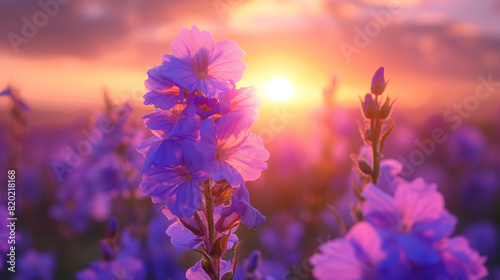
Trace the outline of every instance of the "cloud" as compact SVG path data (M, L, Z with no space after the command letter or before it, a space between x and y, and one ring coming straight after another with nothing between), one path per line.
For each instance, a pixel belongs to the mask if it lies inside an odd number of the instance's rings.
M18 43L19 54L33 56L56 56L65 55L81 57L91 57L122 50L134 45L134 39L142 38L133 34L146 30L163 26L167 23L177 21L190 14L197 18L205 18L204 14L214 17L216 16L211 3L207 4L201 4L197 1L149 0L110 0L106 1L88 0L83 1L69 0L8 0L0 2L0 18L2 22L0 26L0 49L15 54L11 41L8 37L8 33L14 33L26 39L28 43ZM33 24L37 34L31 38L22 32L26 22ZM54 12L48 15L40 3L50 3L50 10ZM45 23L41 14L45 14L48 19ZM67 4L60 4L56 1L67 1ZM210 4L211 14L206 8Z
M111 5L115 1L110 1L105 4L98 4L92 1L79 2L75 0L63 5L54 0L50 1L46 0L42 3L52 2L48 14L37 1L4 1L0 2L1 19L6 23L0 26L0 35L2 39L0 47L14 53L12 44L7 35L13 33L24 38L26 43L20 43L18 47L20 55L41 55L45 56L56 55L67 55L90 56L103 51L119 48L126 38L127 33L130 27L123 15L123 7L118 9L119 5ZM102 12L98 13L100 8Z

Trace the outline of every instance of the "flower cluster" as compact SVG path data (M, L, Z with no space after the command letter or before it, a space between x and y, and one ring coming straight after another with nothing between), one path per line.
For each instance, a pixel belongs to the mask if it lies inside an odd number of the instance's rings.
M64 223L70 228L72 232L79 233L87 230L91 220L104 221L109 219L116 207L119 207L121 198L127 200L131 198L130 190L136 187L140 182L139 170L142 163L142 156L134 150L139 140L136 135L142 134L134 132L128 125L128 121L133 109L128 104L118 105L112 104L105 94L106 113L97 115L94 123L88 131L84 130L88 138L88 151L82 152L78 145L68 153L74 160L73 166L67 165L64 161L52 163L52 167L61 183L56 191L54 204L50 207L49 214L53 219ZM107 125L103 129L103 124Z
M106 238L101 240L100 245L102 260L95 260L90 263L88 267L76 273L76 280L120 279L135 279L142 280L146 278L146 268L142 260L136 257L137 253L138 241L133 238L129 232L125 231L120 234L116 218L111 218L108 225Z
M151 197L154 203L167 202L163 211L168 218L176 221L166 230L173 244L194 249L201 246L203 259L186 272L188 279L233 279L235 262L220 260L225 251L238 241L233 233L241 222L254 229L266 219L249 204L249 195L244 182L256 180L267 167L266 160L270 157L261 139L248 130L257 119L260 102L253 88L237 88L235 84L240 80L247 65L241 60L245 54L235 42L227 40L215 42L211 34L194 26L190 29L183 28L171 44L172 54L164 55L162 64L149 70L145 84L148 91L144 96L146 105L152 104L156 108L154 112L141 118L154 135L140 144L137 150L146 157L142 170L142 193Z
M428 184L421 177L409 182L398 176L402 168L402 164L394 160L381 160L381 151L386 138L393 129L382 126L390 112L393 105L388 97L382 105L377 100L387 86L383 74L384 69L380 68L374 75L371 89L372 93L367 95L362 103L364 115L369 124L361 129L365 137L366 146L362 148L359 156L355 158L358 173L355 191L360 199L359 205L353 208L357 217L361 220L352 227L345 236L322 244L319 253L312 256L311 261L314 267L313 274L317 279L331 279L331 274L341 279L471 279L481 279L488 274L484 265L486 258L481 256L469 246L467 239L461 236L451 237L457 222L456 218L444 208L444 197L438 192L436 184Z

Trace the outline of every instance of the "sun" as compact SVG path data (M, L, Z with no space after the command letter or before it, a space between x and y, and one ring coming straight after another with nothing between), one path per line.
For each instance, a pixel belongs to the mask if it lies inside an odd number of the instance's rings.
M278 102L282 102L287 100L290 99L293 94L294 90L294 88L291 82L285 78L279 77L275 78L274 78L266 85L265 90L266 95L271 99Z

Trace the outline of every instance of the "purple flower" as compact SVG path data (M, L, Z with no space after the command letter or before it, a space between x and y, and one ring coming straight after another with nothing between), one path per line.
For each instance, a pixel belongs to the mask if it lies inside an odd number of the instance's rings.
M453 232L456 220L444 207L444 198L436 189L436 185L432 184L426 184L420 177L411 182L402 182L397 185L396 190L393 197L383 192L372 184L368 184L363 191L363 195L366 200L363 206L363 214L366 220L377 227L384 228L390 228L397 231L418 233L423 237L432 241L437 241L449 235ZM441 222L443 226L438 228L434 223Z
M213 119L207 119L203 121L200 131L200 139L198 148L202 152L207 163L207 167L211 176L214 181L225 179L233 186L243 185L245 181L252 181L259 178L262 170L268 168L265 162L269 157L269 152L264 148L262 140L256 135L248 131L253 121L247 110L228 114L222 117L214 124Z
M33 279L50 280L54 279L53 271L55 264L55 259L53 255L49 253L40 253L32 249L22 254L18 262L17 262L19 266L16 270L16 275L12 278L15 280L28 280Z
M186 28L182 29L177 37L173 39L171 45L172 55L167 54L162 57L165 76L176 82L182 87L191 92L197 89L202 91L209 97L218 97L214 95L218 90L222 91L227 88L227 82L232 81L237 82L241 79L243 71L246 70L246 64L239 59L245 57L245 52L238 48L237 42L226 40L215 43L214 39L208 31L200 31L195 25L190 30Z
M117 259L123 259L129 257L129 256L134 257L140 257L143 249L142 250L142 245L140 240L133 236L131 232L125 229L121 231L120 238L120 251L117 256Z
M384 92L386 85L385 79L384 76L384 67L380 67L375 73L372 78L371 89L371 93L375 94L376 95L380 95Z
M397 175L403 170L403 165L399 161L392 159L384 159L380 161L379 175L377 181L377 187L382 190L389 194L393 195L395 190L395 186L400 182L405 181ZM370 146L365 145L360 148L358 156L358 161L362 161L366 163L370 170L373 170L373 152ZM358 181L360 181L359 175L354 174L359 178L354 178Z
M273 216L269 223L270 227L266 227L259 231L259 240L276 261L277 260L286 265L291 265L299 262L303 259L302 250L298 250L304 242L305 232L306 230L304 225L300 222L291 220L285 216L277 214Z
M378 277L377 267L384 259L387 255L382 249L382 240L374 228L366 222L359 222L350 229L345 238L339 238L325 243L320 246L320 252L315 254L311 257L310 262L314 267L313 274L316 278L321 280L332 279L333 274L338 279L348 280L371 279L384 279Z
M109 221L107 227L107 237L110 239L112 239L116 237L118 232L118 220L115 218L117 217L112 217Z
M397 175L403 170L403 165L399 161L392 159L385 159L380 161L380 172L379 176L377 180L377 187L383 190L387 193L393 195L395 191L395 186L404 180Z
M246 88L236 90L235 83L240 80L247 65L241 60L245 54L234 41L215 42L211 34L194 26L190 29L183 28L171 44L172 54L163 55L163 63L149 71L146 86L150 92L145 95L146 104L154 104L159 110L142 118L155 136L140 143L137 149L146 159L142 168L143 180L141 187L143 195L149 195L154 203L167 201L167 206L161 209L166 216L175 221L168 227L167 232L173 244L179 247L197 248L209 254L219 269L222 264L222 275L231 269L230 263L226 269L221 257L238 239L233 233L242 221L251 227L256 227L266 219L249 204L249 195L244 185L245 181L256 180L267 166L266 161L269 157L260 138L249 132L250 127L258 118L257 111L260 103L253 90ZM203 271L199 263L185 274L190 279L205 279L213 273Z
M164 139L154 136L141 142L138 147L137 151L144 155L146 159L143 164L141 172L143 174L151 168L155 164L166 166L177 166L181 164L182 160L182 149L181 145L177 140L171 139Z
M474 250L470 248L467 239L461 236L446 239L439 245L448 276L452 279L458 279L479 280L488 275L488 271L484 265L486 261L486 257L482 257Z
M492 208L497 203L500 192L500 179L497 171L492 169L485 168L474 172L466 173L459 179L458 190L459 200L466 209L475 213L483 213Z
M194 249L200 246L202 242L199 240L198 236L194 234L189 228L185 227L178 218L174 223L169 226L166 232L171 239L172 244L177 247L188 247L186 248ZM196 222L192 222L193 218L182 219L187 223L194 224L191 226L197 227Z
M285 269L282 264L264 260L260 251L254 250L248 257L244 262L243 266L238 268L234 279L239 280L270 280L285 279Z
M493 257L497 253L497 249L499 244L499 231L496 225L492 221L484 220L482 221L475 222L467 226L463 233L470 243L470 246L476 250L482 255L485 255L489 257Z
M235 213L241 218L241 222L246 225L250 228L256 228L266 220L266 219L261 213L251 206L249 202L250 198L248 191L244 185L240 185L231 198L231 204L226 208L222 211L221 216L226 217L234 213Z
M146 278L146 269L142 261L133 257L125 257L112 261L108 262L104 261L94 261L90 263L89 268L79 271L76 275L76 280L98 280L121 279L127 279L142 280Z
M246 261L245 260L245 265L247 273L254 273L258 268L262 260L262 255L260 251L256 250L254 250L250 255Z
M410 182L402 182L398 184L393 197L382 191L373 184L369 184L364 187L363 195L365 199L362 212L367 222L379 229L389 230L392 236L409 259L415 262L425 264L437 263L440 259L439 254L431 244L450 235L454 230L457 219L444 208L444 198L436 189L436 185L432 184L427 184L420 178Z
M197 115L198 115L203 118L207 118L211 116L220 112L220 108L219 101L217 98L208 98L204 96L196 95L195 95L193 101L195 105Z
M123 144L129 140L127 136L126 125L129 118L132 112L132 107L127 103L116 107L110 104L106 104L109 108L106 114L100 114L94 124L93 131L97 131L96 136L97 140L93 140L95 145L93 151L95 155L101 155L105 153L113 153L117 150L119 146L123 146ZM102 136L102 142L97 138L97 134L105 132Z
M143 175L143 180L141 187L143 195L151 195L153 203L157 203L168 200L168 206L171 212L180 217L188 217L192 216L202 201L202 196L200 188L198 184L206 180L208 175L204 168L205 164L200 154L191 142L184 140L182 144L183 154L183 163L177 166L173 165L155 165Z
M207 273L202 269L201 265L201 261L198 261L195 265L187 270L186 274L186 278L189 280L211 280ZM220 266L220 274L223 275L228 272L232 270L232 265L230 260L226 261L221 259Z
M254 123L258 118L258 111L261 106L261 102L260 98L256 94L256 89L253 87L246 87L237 89L232 81L229 85L229 89L221 96L220 100L220 104L221 114L224 115L236 111L249 109L255 112L254 119Z
M11 88L12 87L7 87L7 88L0 92L0 96L9 96L12 100L17 108L18 105L22 110L26 111L30 111L31 110L29 106L25 103L25 101L16 94Z
M76 277L77 280L97 280L120 279L146 279L146 268L143 262L138 258L141 254L141 242L137 239L127 230L124 230L120 233L119 252L116 251L117 247L111 247L108 241L101 241L101 253L104 261L92 261L86 269L77 272Z
M0 92L0 96L11 96L13 95L12 90L10 87L5 88L3 91Z
M159 65L147 71L148 78L145 82L145 87L149 90L144 96L145 101L144 102L145 105L149 105L153 104L157 108L165 110L169 110L180 101L182 100L183 95L181 95L181 91L177 85L170 79L165 76L163 72L164 71L163 66Z
M91 192L90 195L89 207L90 209L90 214L92 218L98 221L103 221L107 220L111 216L112 210L112 198L111 193L106 193L98 191L96 192Z
M49 211L49 215L54 219L58 221L63 221L69 224L75 232L82 232L86 229L90 219L91 211L91 196L86 188L80 182L84 179L76 173L72 173L65 181L64 185L60 186L56 195L56 203L52 205Z
M122 167L118 159L111 155L112 156L103 157L101 161L91 164L86 168L85 172L89 174L88 179L88 184L92 186L94 192L105 192L107 193L113 190L122 190L126 189L126 179L122 169Z
M471 126L464 125L464 126L452 131L451 132L445 146L445 149L450 165L466 165L468 166L478 164L484 156L486 145L484 136L478 128Z
M152 131L154 135L160 138L170 138L180 140L189 139L187 140L193 141L198 138L198 133L201 123L202 122L195 117L195 107L191 104L187 106L182 104L178 104L168 111L163 111L157 110L153 113L142 117L146 126Z
M151 220L148 227L147 244L148 253L147 258L150 265L147 270L154 276L153 279L183 279L186 271L179 264L179 260L184 251L171 246L169 238L165 233L171 222L166 222L164 215L158 215ZM142 246L140 251L144 250Z

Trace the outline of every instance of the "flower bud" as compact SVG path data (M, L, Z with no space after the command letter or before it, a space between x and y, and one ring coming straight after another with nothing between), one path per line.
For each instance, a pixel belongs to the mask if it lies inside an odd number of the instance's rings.
M364 101L362 101L362 107L364 115L367 119L372 119L376 117L376 106L373 98L371 94L367 93L365 96Z
M233 273L234 272L230 271L226 273L222 276L221 280L232 280L234 278Z
M359 168L363 173L371 176L373 173L371 166L366 162L362 160L358 161L358 166Z
M179 218L179 220L183 226L189 230L194 234L197 236L203 236L206 234L201 229L194 226L188 222L189 218L185 220L186 219Z
M101 254L104 260L109 261L113 260L115 258L115 254L114 251L106 240L101 240L100 244L100 248Z
M202 268L207 274L210 278L211 279L217 278L216 277L216 272L214 267L211 262L205 259L204 258L201 262L201 266Z
M207 228L201 217L199 216L198 212L195 212L193 217L195 221L198 226L198 228L201 232L202 234L200 236L206 235L208 232Z
M118 222L116 218L117 217L112 217L108 223L107 228L107 236L109 239L113 239L117 236L118 230Z
M384 76L384 67L380 67L375 73L372 79L371 88L371 93L372 93L376 95L380 95L384 92L386 85L386 84Z
M262 257L261 254L261 252L257 250L254 250L250 255L246 261L246 271L249 273L253 273L258 267Z
M389 96L387 97L379 112L379 117L382 119L384 119L388 117L391 111L394 100L391 104Z
M223 255L227 248L228 240L231 234L231 232L228 232L228 234L217 239L214 243L210 249L209 254L211 257L215 258L219 258Z
M240 223L240 218L234 211L233 213L226 217L220 217L217 221L215 225L215 229L219 232L224 232L229 230L239 225Z

